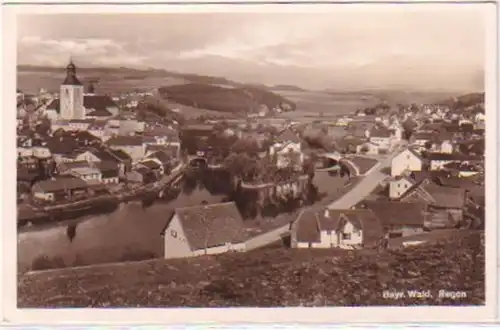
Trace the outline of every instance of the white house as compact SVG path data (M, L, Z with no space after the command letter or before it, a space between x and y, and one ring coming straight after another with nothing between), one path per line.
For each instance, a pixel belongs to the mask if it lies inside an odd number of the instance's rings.
M375 246L383 236L383 232L380 220L371 211L365 210L333 210L325 209L322 211L308 210L301 213L292 225L292 231L291 235L292 247L299 248L332 248L353 249L363 247Z
M85 181L89 183L97 183L102 181L102 175L99 169L89 166L90 167L86 167L74 168L69 171L70 174Z
M270 147L270 155L272 156L276 155L276 162L278 168L283 168L294 164L298 166L302 166L304 159L304 155L302 152L300 144L289 142L287 143L279 144L277 143Z
M304 159L304 155L302 151L301 141L299 137L294 133L288 129L285 129L277 138L275 143L270 146L269 153L272 156L276 155L277 166L280 168L286 167L292 164L296 164L298 166L302 166Z
M417 152L410 148L403 151L392 159L391 164L391 176L395 177L400 175L406 171L422 171L424 164L424 160Z
M242 252L246 250L245 242L250 238L249 233L246 229L242 218L234 202L225 203L202 205L176 209L168 221L161 233L164 243L164 259L193 257L194 256L218 254L228 252Z
M390 181L389 186L389 195L390 199L397 199L399 198L410 189L414 186L415 182L410 178L406 176L398 176Z
M374 127L370 132L370 136L369 141L379 146L379 150L391 150L393 146L393 136L391 132L388 128L384 127Z

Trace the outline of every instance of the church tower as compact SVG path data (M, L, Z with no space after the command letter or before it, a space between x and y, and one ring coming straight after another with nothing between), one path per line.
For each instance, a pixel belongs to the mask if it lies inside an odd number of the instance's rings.
M83 100L84 96L82 83L77 79L76 74L76 67L71 60L66 69L66 77L62 84L60 88L60 115L61 119L85 119L85 114Z

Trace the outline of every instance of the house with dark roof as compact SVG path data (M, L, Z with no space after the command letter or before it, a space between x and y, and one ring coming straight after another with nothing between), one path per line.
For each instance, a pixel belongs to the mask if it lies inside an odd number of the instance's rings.
M431 180L427 178L404 194L399 200L402 202L419 202L428 204L427 210L428 212L427 220L429 224L428 227L441 228L452 227L462 222L467 198L467 194L466 189L453 187L442 186Z
M127 172L131 170L132 162L131 157L125 152L120 149L116 150L101 148L89 148L83 151L76 155L75 160L79 161L83 160L94 164L97 166L104 163L113 164L112 166L118 168L119 174L121 177Z
M422 233L426 225L427 212L426 214L427 203L418 202L381 201L367 201L360 202L359 208L371 210L380 221L385 232L389 234L390 237L397 237L414 235Z
M446 164L454 163L458 163L462 164L467 163L473 163L475 162L480 163L484 161L484 155L475 155L459 153L427 153L426 158L429 162L429 169L432 171L436 171L443 170Z
M177 208L168 219L166 225L161 233L164 241L164 259L193 257L193 256L218 254L235 251L245 251L246 247L245 242L250 238L250 234L245 227L243 220L234 202L216 204L200 205L182 208Z
M159 177L163 176L165 172L164 173L165 170L162 163L159 160L155 159L148 159L140 161L137 165L137 167L145 167L152 171L158 177Z
M60 174L69 174L73 169L80 168L86 168L90 166L89 162L85 160L76 160L72 162L70 162L60 163L56 165L57 173Z
M106 145L111 149L116 150L121 150L127 153L133 161L137 161L141 159L145 156L146 145L142 136L117 136L113 137L106 141Z
M45 201L56 201L65 200L77 197L81 197L86 195L88 191L88 186L87 182L79 178L68 176L62 176L58 177L55 177L51 179L37 182L31 187L32 194L34 199Z
M318 210L310 209L301 212L296 220L292 223L291 230L291 246L297 248L334 248L351 249L365 247L375 247L383 236L383 228L380 221L371 210L328 210L330 209Z
M112 161L103 161L96 164L96 168L100 171L101 175L101 179L102 183L107 184L114 184L119 183L120 173L120 168L118 164L116 162Z
M52 137L46 140L46 146L50 151L56 163L64 162L69 161L74 161L74 154L79 148L78 142L73 138L69 136L62 136L58 137Z

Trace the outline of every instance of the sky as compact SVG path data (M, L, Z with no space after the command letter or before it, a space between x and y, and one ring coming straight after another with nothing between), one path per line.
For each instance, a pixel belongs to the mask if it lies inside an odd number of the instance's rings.
M449 5L439 10L381 10L373 11L349 10L313 13L209 13L121 14L35 14L17 16L18 64L65 66L71 56L78 67L96 66L143 68L158 68L181 72L220 76L244 82L271 84L288 84L314 89L412 88L417 89L452 89L461 90L482 88L485 50L484 9Z

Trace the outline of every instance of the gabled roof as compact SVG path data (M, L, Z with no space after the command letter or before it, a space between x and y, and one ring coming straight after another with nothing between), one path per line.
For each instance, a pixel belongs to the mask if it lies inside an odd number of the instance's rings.
M288 128L284 130L277 135L276 140L278 142L288 142L299 143L302 141L301 140L298 135L293 132Z
M34 188L38 188L46 193L61 191L67 189L72 189L85 188L89 185L83 180L78 178L72 177L60 176L62 177L57 177L53 179L46 180L38 182L34 185Z
M432 161L432 160L443 161L457 161L476 160L480 160L484 157L480 156L477 156L458 153L428 153L426 158Z
M179 147L174 145L147 145L146 148L146 153L147 157L156 158L160 160L161 161L165 161L169 159L174 156L177 156L179 149Z
M462 188L449 187L441 186L433 182L429 182L425 181L427 182L423 182L420 188L423 189L432 197L433 201L432 205L439 207L448 208L463 208L465 203L466 190Z
M65 162L58 164L58 167L60 172L74 170L72 169L79 168L85 168L90 166L88 162L84 160L83 161Z
M384 226L399 225L422 226L424 225L425 217L426 204L421 202L404 202L382 201L364 201L362 204L368 209L374 212L374 213L381 221Z
M120 161L128 161L132 159L130 155L128 153L121 149L116 149L114 150L108 150L108 152Z
M245 228L243 220L234 202L202 205L176 209L174 213L178 218L181 224L187 240L192 250L196 250L205 249L205 242L207 247L213 247L222 245L226 243L239 243L244 242L250 237ZM164 233L173 217L172 215L162 233Z
M380 221L371 210L357 209L359 210L329 210L325 209L319 210L312 209L302 212L296 220L295 227L296 238L298 242L320 242L321 231L339 231L344 224L348 221L352 223L357 229L362 230L363 240L363 244L367 246L375 244L383 236L383 229Z
M103 109L115 107L118 107L116 103L109 96L105 95L85 95L84 98L84 107L87 109Z
M47 147L50 151L53 154L68 155L72 155L77 148L78 148L78 144L76 140L71 138L65 137L52 137L47 140Z
M117 137L113 137L106 141L106 144L112 146L138 146L143 144L143 137L141 136L115 136Z
M406 152L408 152L420 160L424 160L422 156L423 155L420 155L417 151L412 148L407 148L404 150L395 157L396 158L400 155Z
M422 131L418 131L414 133L413 132L412 138L415 140L426 140L430 141L436 138L437 136L438 135L434 132Z
M392 135L390 130L388 128L381 126L374 126L370 131L370 137L388 138Z

